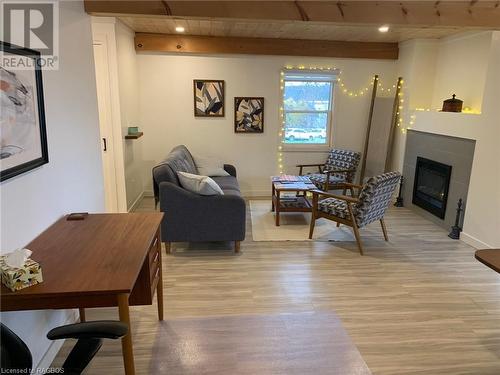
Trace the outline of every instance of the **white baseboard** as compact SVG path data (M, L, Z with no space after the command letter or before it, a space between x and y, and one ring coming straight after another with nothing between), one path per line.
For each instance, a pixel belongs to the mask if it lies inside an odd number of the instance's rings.
M135 209L138 205L145 195L145 194L144 190L143 192L138 195L138 196L132 204L128 209L128 212L131 212L135 210Z
M154 192L151 190L145 190L143 193L143 197L154 197Z
M56 341L51 341L49 346L39 362L34 369L48 369L51 365L65 341L66 340L54 340ZM76 323L79 319L78 315L77 310L70 310L69 314L67 319L63 325Z
M463 231L460 235L460 239L467 244L477 249L493 248L493 246L491 246L480 240L464 232Z

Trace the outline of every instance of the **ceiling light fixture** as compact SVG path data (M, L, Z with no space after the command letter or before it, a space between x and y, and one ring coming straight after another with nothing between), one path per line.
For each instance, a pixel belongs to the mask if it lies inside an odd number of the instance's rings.
M175 31L181 33L185 31L185 28L181 26L177 26L175 29Z
M385 33L389 31L389 26L387 25L383 25L379 27L378 30L379 32L384 33Z

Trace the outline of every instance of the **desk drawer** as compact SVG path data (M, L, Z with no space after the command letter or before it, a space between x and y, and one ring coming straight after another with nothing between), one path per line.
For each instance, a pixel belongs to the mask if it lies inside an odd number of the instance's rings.
M149 249L149 259L150 265L153 260L154 260L155 256L156 253L160 250L160 246L159 237L157 236L156 235L152 242Z
M155 291L159 281L159 278L160 270L158 266L155 272L154 276L151 281L151 295L152 297L155 293Z
M160 253L157 249L154 253L153 251L153 255L150 259L149 266L150 274L150 278L151 282L153 281L158 269L159 269Z

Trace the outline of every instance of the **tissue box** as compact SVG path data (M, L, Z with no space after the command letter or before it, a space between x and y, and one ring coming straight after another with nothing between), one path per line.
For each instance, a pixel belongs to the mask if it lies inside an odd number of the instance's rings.
M1 280L4 285L12 291L16 291L43 282L42 271L40 264L30 259L27 260L22 268L15 268L8 266L5 262L5 256L0 256L0 260Z

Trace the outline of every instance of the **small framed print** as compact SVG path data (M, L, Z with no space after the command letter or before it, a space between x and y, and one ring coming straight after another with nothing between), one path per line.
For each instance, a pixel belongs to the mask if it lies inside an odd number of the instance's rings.
M234 109L235 113L234 118L235 123L234 128L236 133L264 133L264 97L235 97L234 102Z
M224 86L225 82L222 80L193 80L194 100L194 113L195 117L224 117L225 113L224 102Z

